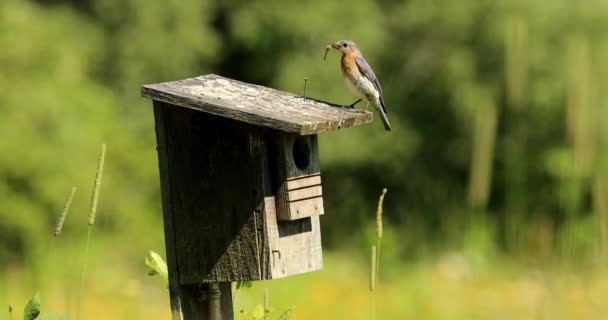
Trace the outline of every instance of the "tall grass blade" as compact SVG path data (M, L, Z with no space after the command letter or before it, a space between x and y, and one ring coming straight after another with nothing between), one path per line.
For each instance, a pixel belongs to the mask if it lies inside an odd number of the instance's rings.
M104 163L105 159L106 145L102 143L102 149L100 157L98 164L96 175L94 182L90 208L89 215L89 225L94 225L96 215L96 211L98 202L99 193L103 171Z
M377 237L376 242L376 246L375 269L375 284L378 280L379 271L380 267L380 254L381 242L383 234L383 206L384 198L387 192L387 188L383 188L382 192L379 198L376 214L376 233Z
M70 194L66 200L62 211L57 221L56 227L54 232L54 236L56 237L60 235L61 235L66 218L67 218L68 212L71 206L75 192L76 192L76 188L75 185L72 189Z
M62 234L63 228L65 222L70 208L77 188L73 186L69 195L65 201L62 211L59 216L56 223L52 239L51 238L49 249L44 260L44 265L50 265L50 258L54 250L56 239ZM44 318L48 318L48 314Z
M376 230L377 238L380 239L382 238L383 230L383 223L382 219L383 211L383 206L384 198L387 192L387 188L383 188L381 195L380 195L377 207L376 216Z
M105 159L106 145L102 143L102 149L98 164L96 175L93 186L93 190L90 207L89 214L89 223L83 261L83 269L82 273L80 289L80 293L78 297L78 304L77 315L76 319L80 319L82 310L82 298L84 294L84 289L87 265L88 253L90 245L91 235L93 226L95 222L96 213L99 194L100 187L103 173L103 168Z
M375 294L377 275L377 258L378 258L376 245L372 245L371 250L371 266L369 283L370 297L370 319L375 319L376 309Z
M377 250L376 245L372 245L371 250L371 265L370 278L369 287L370 291L374 291L376 286L376 280L377 274L376 276L377 270Z
M270 307L269 294L269 290L270 289L266 288L264 290L264 320L270 320Z

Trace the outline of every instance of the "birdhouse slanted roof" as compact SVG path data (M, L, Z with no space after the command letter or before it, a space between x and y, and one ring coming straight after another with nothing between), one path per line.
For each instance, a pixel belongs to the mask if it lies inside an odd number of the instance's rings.
M212 114L259 126L302 135L314 134L368 123L372 121L372 113L362 110L341 108L340 106L326 102L293 94L262 86L246 83L212 74L188 79L142 86L142 96L155 100Z

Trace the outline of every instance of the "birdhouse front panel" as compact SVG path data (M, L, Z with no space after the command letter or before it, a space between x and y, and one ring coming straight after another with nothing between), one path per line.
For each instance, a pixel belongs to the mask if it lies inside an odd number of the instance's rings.
M278 218L275 197L265 197L265 218L267 225L268 244L270 253L268 270L270 279L275 279L297 274L314 271L322 269L323 265L320 224L319 216L312 216L292 221L282 221Z
M276 154L277 176L277 181L278 189L276 197L276 205L278 218L281 220L295 220L307 217L321 215L324 213L323 204L320 167L318 149L317 135L300 136L291 134L281 133L277 138L277 150Z

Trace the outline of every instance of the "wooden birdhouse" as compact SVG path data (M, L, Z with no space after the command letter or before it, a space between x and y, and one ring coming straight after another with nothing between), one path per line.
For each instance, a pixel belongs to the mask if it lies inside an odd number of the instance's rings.
M323 265L319 217L324 214L318 141L318 133L371 122L373 114L361 110L345 109L325 102L213 75L207 75L184 80L142 86L142 95L153 100L159 161L167 254L172 292L172 306L181 286L209 283L228 283L233 281L274 279L321 269Z

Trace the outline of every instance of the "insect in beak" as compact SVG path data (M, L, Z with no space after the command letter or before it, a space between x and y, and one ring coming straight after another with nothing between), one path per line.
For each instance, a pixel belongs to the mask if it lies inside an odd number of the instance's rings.
M323 60L325 61L328 53L329 51L332 47L331 45L327 45L326 48Z

